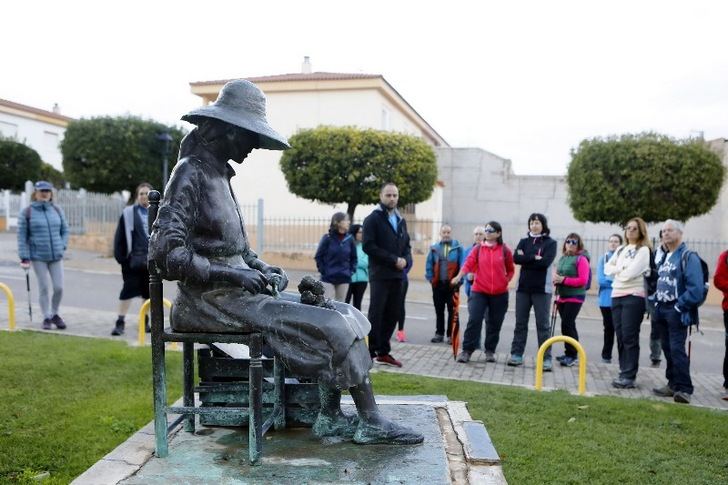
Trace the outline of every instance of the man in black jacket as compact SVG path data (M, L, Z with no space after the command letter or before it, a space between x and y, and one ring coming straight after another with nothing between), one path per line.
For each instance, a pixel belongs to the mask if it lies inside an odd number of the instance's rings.
M369 348L370 354L376 363L401 367L402 363L390 355L391 346L389 342L395 328L401 300L403 280L405 276L404 270L411 261L410 239L407 230L406 223L397 210L399 194L397 186L391 182L383 185L380 194L380 204L363 222L363 249L369 258L370 303L368 316L371 326L369 337Z

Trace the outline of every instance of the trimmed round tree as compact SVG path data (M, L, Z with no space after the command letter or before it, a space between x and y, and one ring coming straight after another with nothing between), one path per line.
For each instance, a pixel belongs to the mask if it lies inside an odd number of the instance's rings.
M437 176L437 167L435 155L431 147L421 139L406 134L351 127L320 126L314 129L302 130L288 140L292 148L283 153L280 164L290 191L303 198L329 204L346 203L349 216L353 218L355 208L361 204L372 204L378 202L381 185L386 182L393 182L398 186L400 197L399 206L424 201L432 194Z
M33 149L24 144L11 139L0 138L0 188L15 190L23 190L25 180L35 181L39 179L43 165L43 163L38 153Z
M659 222L669 218L683 221L707 213L716 203L723 183L725 170L719 156L708 148L702 140L693 139L679 140L653 133L644 133L636 135L629 134L618 137L595 138L582 141L576 150L572 150L572 159L568 168L567 177L569 204L576 219L580 221L615 223L623 224L632 217L639 216L647 222Z
M122 117L100 117L69 122L61 147L63 158L64 174L67 180L77 187L82 187L92 191L109 193L125 189L132 192L140 182L145 181L160 189L162 181L162 168L163 144L157 138L159 134L166 132L172 136L173 140L169 147L170 167L174 166L174 155L178 153L180 141L184 134L182 130L176 127L170 127L158 122L131 116Z

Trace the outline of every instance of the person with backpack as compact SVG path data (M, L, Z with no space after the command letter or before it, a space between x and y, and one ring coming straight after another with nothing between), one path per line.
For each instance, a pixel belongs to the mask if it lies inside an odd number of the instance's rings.
M538 344L540 347L550 336L550 327L549 310L553 288L550 268L556 256L557 244L555 240L551 238L546 217L539 213L532 213L528 219L528 236L519 241L514 256L514 263L521 266L518 285L516 292L515 326L511 349L511 356L507 362L508 366L519 366L523 364L523 355L527 341L529 316L532 306L535 314ZM550 347L546 352L543 365L544 370L551 370L552 364Z
M357 263L357 251L354 238L349 232L350 222L348 215L342 212L335 212L332 217L328 233L323 236L318 246L315 256L316 265L326 289L326 297L342 302L344 301L350 284L352 275L356 273Z
M515 273L512 252L503 242L501 225L495 221L489 221L485 227L485 240L472 250L458 273L451 281L451 285L458 286L466 274L475 274L471 295L468 301L469 317L465 331L461 350L456 360L460 363L467 363L476 349L480 348L480 339L483 319L486 314L485 323L486 331L484 347L486 362L496 362L495 352L499 340L501 327L508 307L508 285Z
M63 293L63 255L68 246L69 234L68 226L63 210L53 203L53 185L46 181L39 181L35 183L30 205L22 210L18 217L18 230L17 234L18 252L21 267L26 270L32 266L38 282L39 303L44 317L42 324L43 330L51 330L54 324L59 331L68 327L58 313Z
M601 353L602 362L607 364L611 363L614 343L615 332L613 323L611 307L612 277L608 276L604 273L604 269L605 265L613 255L618 247L622 245L623 240L621 235L615 233L610 236L608 240L608 249L605 253L599 260L597 266L597 275L599 288L598 293L598 302L603 321L603 345Z
M590 276L590 264L588 252L584 250L583 241L577 233L570 233L566 238L562 247L562 255L557 264L553 274L553 280L556 287L557 298L556 302L559 315L561 319L561 334L579 341L578 332L576 326L576 319L586 297L586 289ZM578 361L577 349L572 345L566 342L564 355L560 356L556 359L563 366L570 367L575 365Z
M667 385L652 390L657 396L672 397L676 403L690 403L693 388L689 368L689 355L685 352L689 326L698 324L698 308L705 299L704 271L702 267L702 261L696 253L688 249L682 240L683 228L681 223L669 219L662 225L662 234L667 253L663 263L659 265L657 287L655 295L656 307L656 322L660 331L662 347L666 360L666 371Z
M451 285L450 283L454 276L460 271L464 258L464 251L458 240L452 239L452 229L450 225L444 223L440 230L440 241L431 246L426 260L425 279L431 283L434 307L436 315L436 327L435 334L431 341L433 343L441 343L446 338L449 345L452 335L452 330L458 321L459 293L460 289L459 285ZM445 323L445 312L447 308L447 327ZM447 330L447 337L444 336Z
M657 272L657 268L663 261L668 251L664 244L662 236L662 230L658 232L659 246L652 252L650 262L650 274L644 277L646 296L646 308L648 316L650 320L650 333L649 342L651 367L656 368L660 368L662 352L659 327L656 322L655 303L655 296L658 276Z
M130 202L123 210L116 228L113 245L114 257L121 267L123 285L119 295L117 318L111 332L111 336L119 336L124 334L125 326L125 318L134 297L141 297L143 301L149 298L148 247L149 238L148 215L149 200L148 194L152 187L149 183L143 182L138 185ZM148 334L150 330L147 316L145 319L145 329Z
M620 370L618 377L612 381L612 386L619 389L634 388L639 365L639 334L645 310L645 300L644 275L649 273L651 248L646 223L640 217L629 219L625 227L625 239L627 244L617 249L604 268L605 275L612 277L612 314L618 349Z
M714 286L723 293L722 307L723 313L723 318L725 329L725 351L723 363L723 379L724 377L722 399L728 401L728 251L724 251L719 255L714 276Z

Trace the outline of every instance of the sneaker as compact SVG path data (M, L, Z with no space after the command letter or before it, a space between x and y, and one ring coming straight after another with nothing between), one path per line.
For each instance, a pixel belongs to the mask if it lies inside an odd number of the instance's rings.
M485 361L488 362L496 362L496 357L494 353L495 352L487 351L485 353Z
M545 358L543 362L543 366L542 368L544 372L551 372L552 370L552 361L551 359L547 359ZM563 361L562 364L563 366Z
M52 328L52 320L47 318L45 318L42 323L42 329L47 330L51 330Z
M609 364L613 363L612 362L612 359L610 358L602 358L602 363Z
M406 342L405 330L398 330L396 333L396 340L399 342Z
M723 393L721 397L722 400L728 401L728 388L723 388Z
M564 357L560 362L561 366L570 367L575 366L578 362L578 358L568 356L564 356Z
M442 343L444 340L444 336L440 334L435 334L435 336L429 341L432 343Z
M519 366L523 364L523 357L519 355L512 354L507 362L508 367L509 366Z
M561 362L568 357L564 354L556 357L556 361Z
M402 363L394 358L389 354L384 355L379 355L374 359L375 363L383 365L387 365L396 367L400 368L402 367Z
M691 395L687 393L680 391L676 391L673 396L674 402L679 403L689 404L691 399Z
M446 340L446 344L450 345L452 344L452 340L449 336Z
M629 379L619 377L619 378L614 379L612 382L612 386L619 389L631 389L636 387L634 381Z
M653 388L653 393L658 396L663 397L673 397L675 393L674 392L668 385L658 388Z
M51 318L51 322L60 330L66 329L67 327L65 323L61 317L57 314L56 314Z
M112 336L118 336L123 335L125 323L124 320L119 319L115 322L115 326L111 333Z
M457 357L456 362L462 363L466 363L469 362L472 352L464 350L460 352L460 353Z
M660 366L661 360L659 359L652 359L651 362L651 367L654 368L659 368Z

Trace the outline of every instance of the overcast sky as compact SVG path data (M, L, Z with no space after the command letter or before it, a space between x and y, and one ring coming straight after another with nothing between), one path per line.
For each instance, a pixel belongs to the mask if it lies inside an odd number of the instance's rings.
M728 137L728 1L481 1L417 2L369 0L365 2L327 1L141 1L135 0L94 2L25 0L4 2L0 15L0 98L49 110L56 101L67 116L84 117L130 113L172 124L200 101L190 93L189 82L299 72L303 56L310 56L314 71L381 74L453 146L477 146L512 160L515 171L521 174L564 174L573 147L587 137L651 130L677 137L697 136L702 131L706 139Z

